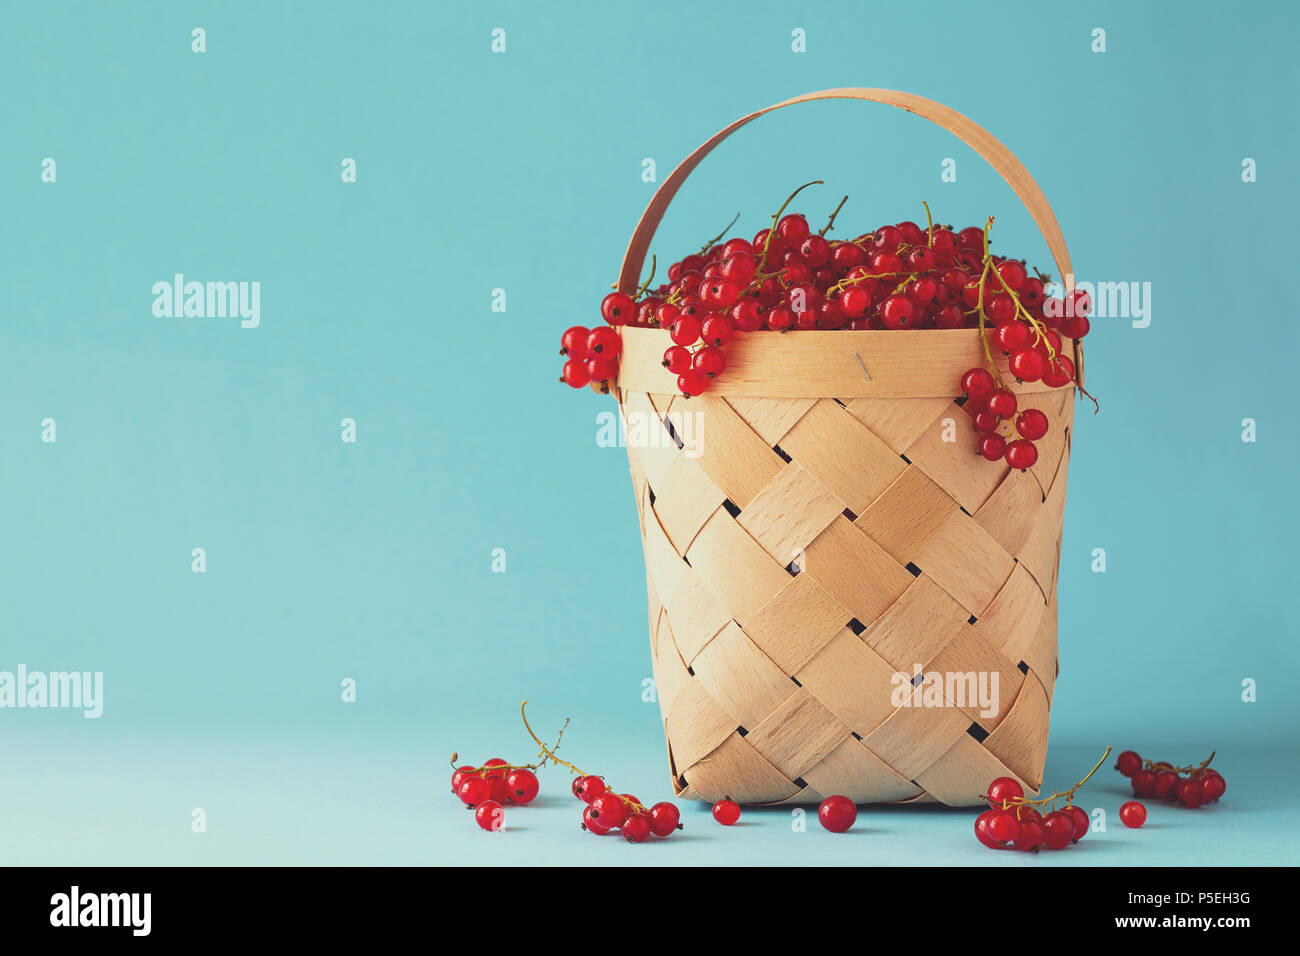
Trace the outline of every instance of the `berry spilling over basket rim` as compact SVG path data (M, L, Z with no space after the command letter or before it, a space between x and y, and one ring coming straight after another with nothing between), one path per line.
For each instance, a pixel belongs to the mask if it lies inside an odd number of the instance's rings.
M888 351L930 352L925 379L969 351L970 331L978 331L979 362L950 377L947 386L971 418L979 455L1024 470L1038 461L1036 445L1050 426L1045 412L1025 405L1015 392L1074 387L1083 391L1080 343L1090 330L1091 297L1074 289L1063 240L1045 201L1025 200L1036 220L1050 220L1049 242L1063 271L1060 297L1045 295L1053 277L1020 260L991 252L992 215L980 226L936 225L925 202L925 226L907 220L841 239L830 235L848 197L841 200L816 233L803 214L786 210L816 180L796 189L755 236L725 238L729 228L668 266L666 280L655 284L657 260L652 257L648 278L638 283L647 222L651 232L681 182L702 157L697 154L683 163L657 196L633 239L619 284L599 305L603 324L571 326L561 334L562 383L606 393L618 385L655 392L675 391L687 398L707 393L773 395L770 375L754 383L746 373L771 360L789 369L789 390L798 391L804 366L811 362L826 367L840 354L839 377L863 380L834 390L839 397L889 396L891 377L910 394L927 385L912 362L899 365L877 351L884 343L876 336L805 337L786 333L903 332ZM954 340L909 333L966 330ZM854 91L826 91L773 107ZM735 123L704 148L760 114ZM819 394L824 382L810 382L808 394ZM647 348L661 370L647 366ZM659 352L664 330L671 341ZM1029 187L1038 190L1020 166Z
M1039 187L1013 155L981 127L940 103L894 91L853 88L807 94L741 118L694 151L661 185L632 234L615 290L601 302L602 322L563 332L564 383L615 395L622 418L646 564L652 663L675 793L684 798L754 804L811 803L839 794L856 803L936 801L954 805L980 804L990 779L1007 777L1032 795L1042 783L1051 699L1058 674L1056 585L1075 399L1083 390L1081 341L1089 331L1087 296L1077 293L1062 233ZM827 98L888 103L934 121L976 149L1012 187L1040 228L1060 274L1061 296L1048 295L1049 276L991 248L991 221L959 229L925 217L841 235L845 206L827 202L825 226L817 230L795 207L817 193L800 186L754 236L717 236L671 263L661 280L649 249L656 227L685 178L720 141L770 109Z

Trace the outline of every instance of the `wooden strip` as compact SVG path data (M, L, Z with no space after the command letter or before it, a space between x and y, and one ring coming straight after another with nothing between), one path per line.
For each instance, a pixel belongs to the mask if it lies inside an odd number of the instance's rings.
M1021 684L1020 693L1006 717L984 742L984 746L1016 774L1036 789L1041 786L1048 739L1049 707L1045 691L1036 680L1027 680Z
M951 748L958 738L966 734L970 721L963 713L951 708L928 708L920 706L904 706L897 709L892 716L883 722L869 735L864 736L863 744L904 779L914 780ZM915 693L907 699L910 703L919 704L921 698Z
M802 776L811 786L823 792L843 795L858 804L884 803L908 799L919 795L924 791L918 786L900 776L854 738L849 737L815 766L805 770Z
M983 637L1013 663L1025 659L1040 628L1042 618L1047 609L1042 593L1032 575L1018 563L995 598L978 618L976 626Z
M945 699L948 706L960 709L987 731L994 729L1008 713L1018 694L1020 686L1026 678L1013 661L1009 660L983 639L973 625L965 625L958 634L925 668L926 673L943 674ZM949 680L948 675L965 675L960 679Z
M795 692L763 721L751 730L745 739L775 767L788 778L797 779L805 771L818 763L850 735L850 730L841 723L807 691L796 688Z
M966 623L970 613L926 575L922 574L916 578L900 598L861 635L865 643L897 670L908 670L938 654Z
M864 737L892 714L895 708L890 699L894 685L893 679L897 671L848 629L844 629L835 635L830 642L799 670L795 676L805 689L852 731Z
M912 583L912 576L881 548L847 519L842 516L835 519L807 549L805 574L809 575L857 619L865 625L873 622L897 600Z
M1018 781L1026 794L1036 796L1039 791L1027 781L1021 779L1009 768L969 735L963 735L956 740L951 748L915 779L931 795L948 806L988 806L981 798L987 791L988 783L1000 776L1009 776Z
M659 485L655 487L656 499L653 509L678 554L685 554L698 532L714 512L721 508L726 496L712 483L697 461L678 454Z
M841 630L853 615L806 574L800 574L788 580L788 584L751 618L743 623L743 628L750 639L787 674L794 674Z
M702 575L731 616L743 625L789 582L789 576L783 568L724 510L719 510L700 530L686 556L692 568ZM670 615L675 610L669 600Z
M744 738L734 732L719 747L681 771L689 786L680 793L683 797L713 802L726 797L747 804L762 804L778 802L795 796L801 789L773 766Z
M687 569L681 557L673 547L651 508L645 523L643 546L647 569L654 585L655 592L664 598L676 589Z
M833 400L825 399L814 405L784 438L780 446L856 515L862 512L904 471L906 464L901 457Z
M736 520L779 564L786 565L800 558L804 548L822 532L836 516L842 513L844 505L797 462L789 464L751 500Z
M727 347L726 373L713 383L703 397L804 398L913 398L956 397L961 370L984 364L983 348L976 329L931 330L819 331L781 333L761 332L740 334ZM663 353L672 342L667 330L623 326L620 330L623 339L618 385L622 390L667 393L675 389L675 378L661 365ZM1016 387L1026 394L1051 391L1050 387L1038 382Z
M798 688L749 638L733 620L702 650L692 663L695 676L708 690L711 697L731 715L739 726L751 727L756 726Z
M678 407L690 405L689 413L698 415L699 449L701 453L697 461L712 480L737 506L743 508L780 472L785 463L740 417L726 401L705 396L672 404L667 416L676 423L685 412Z
M666 472L681 455L679 450L667 435L661 423L659 427L663 435L661 440L649 441L635 447L629 444L628 450L629 458L635 461L634 470L638 467L657 494ZM638 417L644 421L661 421L661 415L651 404L647 395L643 393L626 393L619 407L625 424L631 415L635 421Z
M684 662L691 666L695 658L700 652L732 618L723 603L712 591L698 572L689 568L677 587L667 599L667 615L673 626L674 640Z
M870 430L896 453L903 453L929 428L938 420L951 402L952 394L942 396L925 398L904 397L900 398L858 398L845 401L847 411Z
M770 446L777 446L789 431L816 402L817 398L805 398L783 399L729 396L726 401L754 431Z
M976 455L974 434L969 416L954 404L904 452L908 459L927 474L933 481L970 513L975 513L998 487L1009 469L1005 461L989 462Z
M919 468L909 466L858 518L855 524L902 565L913 562L922 548L953 514L959 512L959 506Z
M969 611L978 617L991 602L1008 578L1014 566L1013 558L971 517L959 512L950 517L918 553L915 564Z
M690 767L713 751L735 731L736 727L730 715L714 701L700 682L692 680L678 694L666 716L667 735L672 742L674 758L679 770Z

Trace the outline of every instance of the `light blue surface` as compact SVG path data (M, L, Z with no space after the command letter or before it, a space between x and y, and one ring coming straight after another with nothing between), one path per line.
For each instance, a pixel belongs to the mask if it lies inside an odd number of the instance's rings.
M67 711L0 710L7 764L0 856L5 862L423 862L599 858L615 862L986 862L961 810L871 812L871 842L791 835L784 810L725 834L704 823L659 848L629 848L570 832L577 816L557 776L544 781L551 805L513 814L507 836L481 835L445 792L447 753L526 758L517 702L534 700L540 732L572 716L564 752L649 798L667 790L657 706L640 699L649 672L643 567L624 451L595 445L596 416L609 401L557 387L559 331L590 320L653 186L641 181L642 158L655 157L661 179L685 153L740 114L798 93L837 85L892 86L940 99L986 126L1022 158L1055 206L1081 279L1152 282L1151 327L1099 321L1089 343L1088 379L1104 410L1077 422L1060 580L1062 672L1054 703L1049 782L1071 783L1109 743L1189 762L1216 746L1232 789L1213 811L1156 814L1141 835L1114 831L1071 858L1089 862L1277 863L1295 856L1284 813L1294 811L1296 699L1294 361L1298 340L1290 293L1297 133L1288 111L1298 72L1291 49L1300 17L1280 4L1244 15L1212 3L1091 6L828 4L798 14L779 4L531 5L132 4L116 11L59 2L8 9L0 41L4 308L0 318L1 669L103 671L106 709L98 721ZM741 209L740 231L752 233L795 184L823 177L805 210L820 217L848 192L844 229L921 216L921 199L959 226L996 214L995 243L1050 270L1045 246L1005 185L970 151L927 123L882 106L828 102L768 116L720 147L681 192L653 248L667 255L700 242ZM179 272L196 280L261 282L261 323L153 317L151 286ZM190 833L191 808L208 810L208 833ZM191 53L191 28L206 28L208 53ZM492 28L507 29L507 53L489 52ZM957 159L958 182L938 181L943 158ZM357 420L358 443L339 441L342 418ZM1090 52L1092 28L1106 28L1108 53ZM1242 679L1258 680L1258 703L1240 702ZM808 53L789 52L793 28L807 30ZM339 182L344 157L357 159L358 182ZM339 702L342 679L357 680L357 703ZM1258 183L1241 182L1242 158L1258 161ZM207 573L190 573L194 547L207 549ZM1095 547L1107 549L1107 574L1089 571ZM492 289L507 289L508 312L490 311ZM57 160L57 183L40 182L43 158ZM41 443L44 418L57 419L57 444ZM490 571L495 547L507 549L507 573ZM1240 441L1246 417L1258 420L1258 442Z

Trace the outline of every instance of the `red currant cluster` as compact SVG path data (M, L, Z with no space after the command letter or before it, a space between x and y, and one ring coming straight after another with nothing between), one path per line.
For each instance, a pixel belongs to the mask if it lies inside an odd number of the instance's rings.
M1176 767L1168 762L1155 762L1143 760L1135 751L1124 751L1118 757L1114 768L1130 779L1135 796L1166 800L1188 808L1196 808L1208 802L1217 802L1226 791L1226 782L1219 772L1209 767L1215 753L1197 766Z
M510 803L522 806L531 802L538 794L540 787L535 771L540 764L513 765L502 758L492 758L480 766L467 765L455 766L458 755L453 753L451 760L454 770L451 780L451 789L467 807L474 809L476 822L484 829L496 831L504 827L504 805Z
M1058 850L1078 841L1089 831L1090 819L1086 811L1072 803L1074 795L1102 764L1110 752L1110 748L1089 774L1067 791L1034 800L1025 799L1023 788L1014 778L1000 776L991 782L985 797L990 807L977 817L974 825L976 837L981 844L993 849L1014 849L1036 852L1041 848ZM1062 800L1065 804L1058 809L1057 804Z
M1038 457L1032 442L1047 432L1046 415L1030 408L1014 420L1019 437L997 435L999 424L1016 414L1016 397L1005 387L992 353L995 347L1009 356L1009 368L1018 381L1039 381L1058 387L1077 382L1075 364L1061 351L1064 339L1079 340L1089 332L1089 298L1078 291L1065 300L1046 298L1044 274L1030 275L1024 262L989 254L990 218L984 227L935 226L927 214L927 228L906 220L844 241L826 238L844 201L819 233L813 233L803 214L782 214L804 186L791 195L772 218L772 225L752 237L722 240L727 230L669 267L666 281L650 291L654 273L633 296L617 291L606 296L600 308L607 327L570 327L562 336L561 353L567 356L561 380L572 386L605 385L617 375L621 341L610 325L667 328L673 343L662 358L684 396L700 395L726 371L725 347L738 333L824 329L871 330L980 328L988 366L967 371L961 382L980 440L979 452L992 461L1004 457L1015 467L1029 468Z
M648 808L635 796L610 789L602 777L585 773L574 765L558 757L554 752L559 742L549 747L536 735L527 720L524 701L521 705L521 714L525 728L539 748L543 762L548 760L568 768L577 775L572 785L572 791L585 805L581 826L586 831L603 836L616 829L631 843L642 843L651 836L666 837L682 827L678 808L670 802L659 802Z
M679 809L671 802L659 802L648 808L643 805L637 797L609 789L602 777L584 774L574 779L572 787L574 795L586 803L581 828L600 837L616 829L630 842L637 843L643 842L651 836L666 837L682 827Z

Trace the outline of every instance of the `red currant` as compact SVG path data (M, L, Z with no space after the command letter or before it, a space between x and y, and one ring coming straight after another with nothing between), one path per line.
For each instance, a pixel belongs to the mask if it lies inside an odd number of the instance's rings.
M687 346L695 343L700 337L702 322L697 316L683 311L670 328L670 337L675 344Z
M895 295L886 299L881 308L881 318L886 328L894 330L908 328L917 320L917 308L910 299L901 295Z
M597 796L590 804L593 818L602 826L610 828L619 826L627 818L627 808L621 796L617 794L606 791Z
M693 369L678 375L677 384L679 391L684 395L688 397L698 396L708 389L710 380Z
M643 811L633 813L624 820L620 828L624 837L628 842L637 843L645 841L650 835L652 831L652 822L649 814Z
M992 810L992 815L989 819L987 826L990 836L1004 843L1009 843L1014 841L1020 830L1020 822L1012 811L1000 810Z
M1022 381L1034 381L1040 378L1046 366L1046 361L1040 352L1027 348L1012 354L1010 361L1010 370L1015 377Z
M720 348L712 346L705 346L695 353L692 362L692 367L694 371L708 378L714 378L722 374L726 366L725 355Z
M611 827L603 826L596 818L591 807L587 806L584 810L583 815L583 827L589 831L596 835L605 835L610 831Z
M1017 411L1017 399L1013 393L1005 389L996 389L988 399L988 409L1002 418L1010 418Z
M1006 445L1005 439L1001 435L993 434L981 436L979 444L979 453L986 459L990 461L997 461L1003 458Z
M1013 469L1026 470L1034 465L1038 458L1038 450L1031 440L1019 439L1006 444L1005 456L1008 463Z
M529 803L538 795L540 788L539 780L533 771L526 768L517 768L508 774L505 781L508 791L509 798L512 802L523 805Z
M680 374L690 369L692 365L692 354L687 347L680 345L673 345L664 351L662 365L674 374Z
M1003 844L989 833L989 823L995 811L989 810L980 814L975 820L975 832L978 840L987 847L994 849L1004 849Z
M818 819L822 826L829 831L839 833L847 830L856 822L857 812L856 805L846 797L841 795L836 795L828 798L821 803L818 810Z
M714 313L704 320L701 329L700 338L705 342L714 346L723 346L734 336L734 328L729 318L725 315L718 313Z
M603 326L595 329L590 333L586 343L588 355L593 358L610 359L617 358L621 350L622 341L621 336L610 327Z
M649 812L652 832L657 836L664 837L668 836L681 826L680 821L680 812L674 804L667 802L660 802L651 807Z
M1020 825L1020 830L1014 842L1017 849L1028 852L1037 852L1044 843L1045 839L1045 832L1041 823L1034 820L1023 820Z
M468 776L461 784L457 792L458 797L468 806L476 806L491 798L491 784L480 775Z
M739 804L729 799L725 799L715 802L712 808L713 817L719 823L725 826L731 826L739 820L741 812Z
M495 800L487 800L478 804L475 810L475 821L482 829L490 831L499 831L504 829L505 819L505 812L501 803Z
M1035 441L1044 437L1048 431L1049 425L1046 414L1040 410L1031 408L1023 410L1016 418L1016 430L1023 438Z
M807 222L804 216L800 214L788 214L781 218L776 227L777 234L788 242L798 242L809 236L810 230Z
M633 317L635 313L635 304L631 297L621 292L613 292L605 297L601 305L601 312L606 322L615 326L627 324Z
M586 357L586 342L591 330L584 326L572 326L562 334L560 354L580 361Z
M1076 843L1086 835L1090 827L1091 820L1087 812L1080 807L1072 804L1064 808L1065 812L1069 813L1075 825L1075 833L1073 839Z
M989 806L994 809L1004 809L1004 804L1013 803L1024 798L1023 786L1013 778L1003 776L995 779L989 786L987 794Z
M1070 814L1064 811L1059 810L1048 814L1044 819L1042 826L1044 830L1044 844L1049 849L1056 850L1063 849L1075 838L1075 824Z
M1147 816L1147 808L1139 801L1128 801L1121 806L1119 813L1121 821L1127 828L1139 828L1145 823Z
M962 391L972 399L983 400L992 395L996 384L992 375L987 369L979 368L972 368L963 375L961 382Z
M1124 751L1119 754L1114 768L1126 776L1130 777L1135 773L1142 768L1142 760L1139 754L1133 751Z
M1002 282L1011 292L1018 292L1022 287L1028 277L1026 268L1022 263L1012 260L1005 260L996 267Z
M577 797L590 805L597 797L606 792L606 785L600 777L589 775L576 778L573 784L573 791Z
M589 359L586 364L586 371L589 378L592 382L605 382L615 377L618 371L618 364L615 360Z

